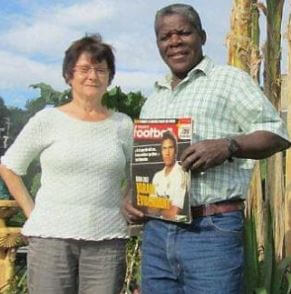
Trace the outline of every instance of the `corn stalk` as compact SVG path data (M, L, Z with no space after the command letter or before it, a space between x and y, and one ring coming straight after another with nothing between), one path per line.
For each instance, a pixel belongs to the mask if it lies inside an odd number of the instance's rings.
M286 179L285 202L286 200L285 209L285 241L286 255L291 257L291 150L289 149L286 154ZM288 62L287 85L287 92L286 90L287 96L288 105L287 114L287 122L289 137L291 137L291 14L289 20L288 31L287 35L288 45Z
M255 226L255 233L257 245L254 243L253 251L257 251L258 261L261 262L264 257L264 233L265 229L264 214L264 204L262 186L262 179L261 175L259 162L257 162L254 169L252 180L247 199L247 206L246 206L248 210L246 216L254 220ZM259 15L258 3L257 0L252 0L251 11L251 21L250 25L251 29L250 35L251 39L250 48L250 73L254 80L259 83L260 69L262 58L259 48L260 40Z
M285 273L287 267L278 266L279 262L283 256L284 224L284 211L282 212L284 205L283 197L284 185L283 161L281 153L273 157L268 163L267 187L266 185L267 195L266 200L264 203L261 182L260 170L258 165L255 167L247 201L246 216L246 275L247 279L246 288L246 293L251 293L255 290L256 293L279 293ZM234 0L231 21L231 32L227 38L227 43L229 51L228 60L229 64L236 66L250 73L255 80L259 81L259 70L261 61L261 57L259 51L259 30L258 17L259 19L258 7L262 8L267 16L267 31L268 35L265 50L265 90L272 103L278 108L280 100L280 89L281 85L280 62L281 55L280 46L281 37L280 33L281 27L282 12L284 0L267 0L267 8L256 0Z
M291 280L290 269L291 261L289 257L285 258L284 246L285 224L284 220L285 216L284 212L287 211L286 204L287 203L284 199L285 194L284 183L284 176L283 153L278 153L268 160L266 194L267 216L268 230L266 247L269 243L269 250L265 249L267 254L264 261L264 287L268 293L290 293L291 285ZM265 48L265 93L276 108L280 110L281 86L281 74L280 70L281 52L281 25L284 0L267 0L267 42ZM273 244L270 246L270 241Z
M228 64L235 66L244 70L250 72L249 64L250 65L249 61L251 38L250 40L251 26L250 27L251 19L251 0L235 0L233 5L231 17L231 30L227 37L228 57Z
M235 0L233 6L231 20L231 31L227 37L228 53L228 63L232 65L240 68L250 73L254 80L259 82L259 77L261 58L259 47L260 30L259 27L259 13L257 0ZM260 167L258 161L255 166L246 202L245 239L245 277L246 281L245 286L246 293L251 293L260 283L260 270L259 261L263 261L264 251L264 228L263 197L261 181Z
M280 69L281 55L281 25L284 0L267 0L267 40L264 53L265 57L265 76L264 86L266 95L278 110L280 105L281 85L281 73ZM266 195L266 205L270 205L271 216L274 234L274 245L276 261L280 261L283 257L284 223L284 183L283 162L282 153L277 153L277 154L268 159Z
M281 74L281 29L283 6L285 0L266 0L267 4L267 40L264 53L265 61L265 85L264 83L265 92L272 103L278 110L280 104Z
M257 0L252 0L251 11L251 24L250 22L251 29L251 33L250 54L250 59L249 63L250 73L254 80L258 82L258 85L260 82L260 69L262 58L259 47L260 45L260 34L259 19L260 13L258 8L262 6L258 4Z

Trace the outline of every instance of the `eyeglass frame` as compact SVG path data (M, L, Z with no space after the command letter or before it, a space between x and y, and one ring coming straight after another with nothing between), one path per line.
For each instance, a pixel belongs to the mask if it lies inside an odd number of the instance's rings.
M109 68L103 68L94 66L84 65L75 65L73 69L73 71L77 72L82 75L89 75L92 69L96 75L101 76L106 76L104 75L109 74Z

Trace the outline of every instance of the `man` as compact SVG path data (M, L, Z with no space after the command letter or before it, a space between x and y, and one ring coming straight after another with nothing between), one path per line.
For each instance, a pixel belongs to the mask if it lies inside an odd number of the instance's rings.
M165 218L170 219L175 219L182 212L184 205L185 196L187 188L187 180L188 176L187 174L176 161L177 149L177 145L176 140L174 136L169 130L163 133L161 145L161 153L164 164L164 168L156 173L155 174L152 182L155 187L156 196L163 197L167 197L171 201L171 205L169 209L164 210L157 212Z
M192 169L191 198L193 221L191 225L179 225L159 220L150 220L145 223L142 250L142 294L157 293L161 294L182 293L228 294L241 293L243 276L243 206L252 172L253 163L250 159L262 159L290 146L286 130L276 111L249 76L240 70L230 66L216 66L210 58L203 55L202 47L206 41L206 34L202 27L198 13L190 5L174 4L161 9L156 13L155 28L157 43L161 57L171 70L171 74L164 79L156 83L153 95L148 98L141 112L141 118L167 118L191 116L194 120L193 143L182 155L182 165L185 170ZM125 207L127 217L132 221L142 217L141 213L126 202Z

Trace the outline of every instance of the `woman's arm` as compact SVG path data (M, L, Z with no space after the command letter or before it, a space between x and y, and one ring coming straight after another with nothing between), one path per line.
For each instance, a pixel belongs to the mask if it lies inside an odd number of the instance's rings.
M34 203L22 180L22 178L14 173L14 172L7 168L3 165L0 165L0 175L3 180L7 186L8 189L10 193L17 202L19 206L20 206L24 213L27 218L29 217L34 207Z

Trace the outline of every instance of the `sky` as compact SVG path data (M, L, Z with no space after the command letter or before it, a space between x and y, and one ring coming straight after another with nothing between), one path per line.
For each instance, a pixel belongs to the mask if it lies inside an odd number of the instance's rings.
M150 94L154 81L163 76L168 70L161 60L156 46L153 25L155 13L158 9L178 1L152 0L22 0L0 0L0 95L4 100L6 105L23 108L27 100L39 97L39 91L28 86L41 82L49 84L55 89L61 91L68 88L62 77L62 62L65 50L69 47L71 43L87 34L100 33L104 41L112 45L115 50L117 73L111 86L120 86L123 92L140 91L146 96ZM200 14L203 26L207 33L207 41L204 47L204 53L211 57L217 64L225 64L227 60L227 52L225 42L230 26L230 16L233 0L197 0L187 1L182 2L193 5ZM290 3L286 0L284 8L284 19L282 29L282 33L286 32L287 20L290 9ZM283 39L282 66L282 73L286 72L287 41Z

